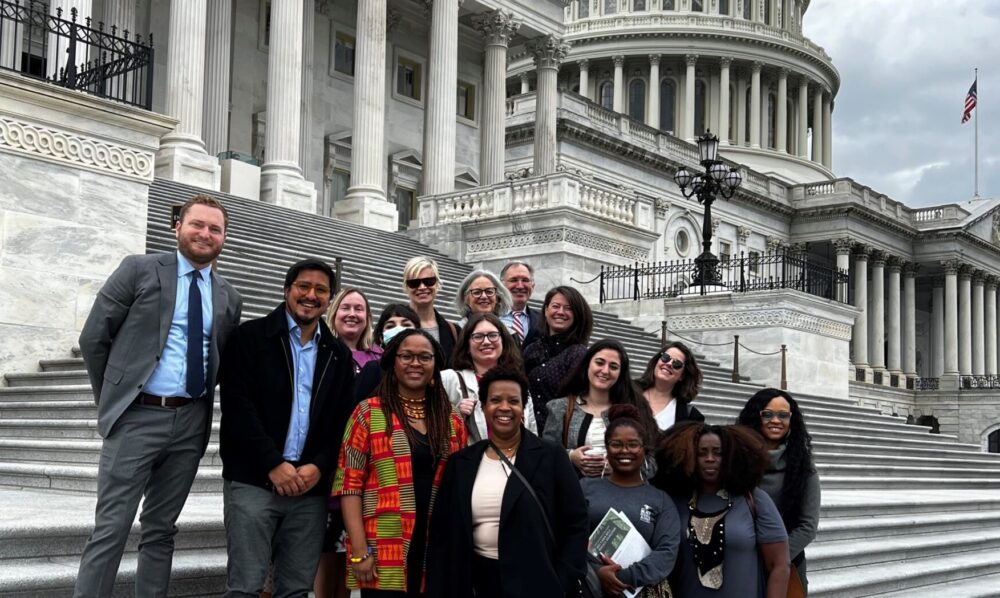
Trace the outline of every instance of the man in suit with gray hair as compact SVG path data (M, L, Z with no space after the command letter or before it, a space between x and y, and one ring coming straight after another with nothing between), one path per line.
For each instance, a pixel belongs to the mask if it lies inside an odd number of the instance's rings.
M208 442L211 425L216 375L225 340L240 322L241 295L211 268L224 245L229 216L221 204L209 196L197 195L182 205L176 227L177 249L175 253L127 256L101 289L78 340L98 406L98 430L104 439L99 463L95 528L83 551L74 597L111 597L124 548L142 499L141 532L134 583L136 596L166 596L174 546L175 524L186 500Z

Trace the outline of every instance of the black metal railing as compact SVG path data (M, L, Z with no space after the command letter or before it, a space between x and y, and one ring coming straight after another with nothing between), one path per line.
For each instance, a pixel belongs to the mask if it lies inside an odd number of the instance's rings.
M908 390L939 390L939 385L940 379L935 377L915 377L907 379L907 384L906 386Z
M849 276L847 272L811 261L806 253L788 250L779 250L771 253L746 255L741 253L739 258L720 260L718 267L721 280L718 286L694 285L692 281L706 279L701 271L705 264L690 260L667 261L620 266L602 266L600 274L600 302L619 300L636 300L678 297L684 295L702 295L721 290L744 293L780 289L795 289L812 295L846 303L848 299Z
M58 8L55 15L48 14L48 3L32 0L0 0L0 69L16 72L60 86L147 109L152 107L153 63L152 35L146 41L126 30L121 32L113 25L106 30L102 21L95 28L90 17L79 23L76 7L66 16Z
M994 375L969 375L967 376L961 376L961 389L1000 389L1000 376Z

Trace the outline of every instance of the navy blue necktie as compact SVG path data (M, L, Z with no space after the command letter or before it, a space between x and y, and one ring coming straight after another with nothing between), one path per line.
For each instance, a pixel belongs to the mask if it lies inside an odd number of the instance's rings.
M191 283L189 288L188 307L188 333L186 391L191 398L200 398L205 390L204 353L203 314L201 293L198 284L200 273L196 270L191 273Z

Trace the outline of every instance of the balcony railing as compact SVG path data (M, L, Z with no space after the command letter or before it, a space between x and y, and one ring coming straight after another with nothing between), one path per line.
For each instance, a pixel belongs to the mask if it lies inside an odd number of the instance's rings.
M964 390L979 389L1000 389L1000 376L994 375L972 375L961 377L961 384L960 388Z
M48 3L31 0L0 0L0 69L16 72L60 86L147 109L152 106L153 60L152 36L145 43L139 35L132 36L128 31L119 32L113 25L107 30L102 22L95 29L90 18L78 23L76 7L65 15L59 8L56 15L49 15Z
M805 254L788 250L780 250L772 253L747 256L743 254L738 259L722 260L718 267L721 277L720 287L732 292L747 293L783 289L793 289L819 297L844 302L849 281L848 272L810 262ZM692 284L692 281L705 278L700 270L704 266L693 260L677 260L627 266L602 267L600 275L600 301L656 299L677 297L687 295L703 295L721 289Z

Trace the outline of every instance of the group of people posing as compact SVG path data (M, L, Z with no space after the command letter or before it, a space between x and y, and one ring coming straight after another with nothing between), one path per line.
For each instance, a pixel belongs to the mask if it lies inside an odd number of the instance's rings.
M305 259L288 268L283 301L267 316L239 324L239 296L211 267L222 248L228 217L219 203L200 195L181 208L176 257L127 259L102 290L80 339L104 426L96 529L84 551L76 596L108 596L141 495L145 495L136 588L161 596L166 590L176 520L208 438L214 380L219 381L221 413L220 441L228 557L226 596L260 596L269 581L274 596L343 596L356 587L364 598L388 596L481 597L645 596L771 598L805 594L805 548L816 534L820 500L809 435L797 402L787 392L764 388L749 399L732 426L708 425L694 405L703 378L693 353L680 341L663 345L634 380L625 346L613 338L592 342L593 314L580 292L567 285L547 290L540 311L527 305L535 290L533 268L524 262L510 262L498 274L478 269L464 278L454 299L462 320L450 323L434 308L443 280L433 259L412 258L401 275L408 302L386 305L376 321L363 289L338 287L333 271L320 259ZM588 538L612 508L627 517L652 551L639 561L624 564L590 549ZM156 352L145 372L125 371L133 396L105 414L108 385L120 386L130 350ZM146 306L155 318L144 342L127 341L119 362L112 363L136 306ZM149 419L164 429L140 455L123 455ZM172 503L156 495L164 470L171 473ZM155 311L169 296L169 313ZM152 274L138 281L146 263Z

